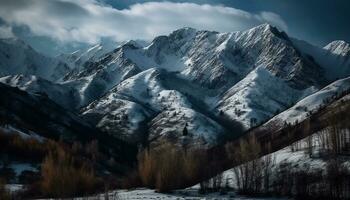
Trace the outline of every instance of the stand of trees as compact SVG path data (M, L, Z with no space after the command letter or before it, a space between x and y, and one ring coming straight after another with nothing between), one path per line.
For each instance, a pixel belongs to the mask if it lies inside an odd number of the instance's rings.
M140 178L143 185L150 188L154 188L161 192L167 192L176 187L180 187L187 182L191 182L195 178L204 173L205 173L203 166L207 163L205 152L199 149L188 149L188 150L180 148L170 143L166 143L155 149L146 149L140 152L138 156L138 173Z
M261 158L261 145L253 135L246 140L241 139L238 145L227 145L227 151L231 160L235 163L244 163L232 169L238 192L247 195L270 195L287 196L299 199L350 199L350 170L346 163L349 159L350 147L350 126L344 118L345 116L335 115L328 118L328 124L326 128L318 132L290 145L291 151L304 151L306 155L313 159L321 159L326 163L325 166L317 169L313 168L307 163L295 167L295 163L281 163L277 165L272 153ZM307 123L304 127L305 131L309 130ZM292 131L289 136L294 136ZM343 116L343 120L338 118Z

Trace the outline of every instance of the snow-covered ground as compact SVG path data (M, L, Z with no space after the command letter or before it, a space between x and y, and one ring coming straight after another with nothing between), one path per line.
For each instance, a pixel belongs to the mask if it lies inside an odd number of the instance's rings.
M270 155L272 159L273 163L271 167L272 171L278 167L283 164L290 164L291 166L294 170L306 170L306 168L312 170L324 169L325 168L326 162L320 158L310 158L310 157L307 153L306 154L304 149L296 151L292 151L290 146L289 146ZM231 187L236 187L236 180L234 172L234 169L226 170L223 174L223 179L225 180L227 179L230 186Z
M88 197L75 198L78 200L105 200L107 195L109 199L121 200L128 199L159 199L182 200L187 200L191 199L195 200L204 199L220 199L257 200L259 199L264 200L291 199L289 198L282 198L266 197L262 198L242 196L238 195L234 192L229 192L226 194L215 193L201 194L198 193L199 189L199 184L186 189L174 191L173 193L158 193L153 190L145 188L140 188L129 190L118 190L109 192L104 194L100 194ZM297 150L292 151L292 145L271 154L270 155L273 161L272 170L283 164L290 164L293 170L316 170L325 169L326 163L324 160L315 156L311 157L308 155L306 147L307 143L307 139L303 139L294 144L294 147L298 146ZM236 187L235 175L232 169L223 172L223 184L225 184L227 178L230 187ZM320 150L319 146L317 134L314 134L312 139L314 156ZM350 166L350 161L343 163Z
M273 126L276 130L284 127L286 123L290 124L294 124L302 121L308 118L310 114L318 111L322 106L326 106L335 101L337 96L350 89L350 77L338 80L332 83L320 90L304 98L299 101L293 106L287 109L273 117L260 127L258 128L264 129L268 129ZM336 102L341 102L341 100L347 100L349 96L348 94L341 99Z
M325 150L321 147L320 134L325 134L325 132L317 132L312 135L310 140L312 145L311 151L312 153L310 157L308 145L308 138L303 139L294 143L293 144L273 153L272 153L261 158L262 161L266 156L270 157L272 162L270 166L272 174L271 174L273 178L277 170L278 172L278 167L287 165L291 167L290 170L297 171L307 171L311 172L322 171L326 170L328 160L319 155ZM235 188L237 187L234 171L235 167L224 172L223 173L223 183L226 183L226 180L228 180L229 186ZM350 159L346 159L344 156L344 161L342 165L350 168Z
M241 196L236 195L234 192L230 192L224 195L217 193L212 193L203 195L198 193L198 190L194 189L179 190L173 193L158 193L153 190L145 188L140 188L132 190L119 190L110 192L105 194L101 194L93 196L87 197L76 198L76 200L103 200L107 199L112 200L130 200L145 199L143 200L153 199L182 200L203 200L210 199L214 200L217 199L221 199L250 200L283 200L288 198L257 198Z

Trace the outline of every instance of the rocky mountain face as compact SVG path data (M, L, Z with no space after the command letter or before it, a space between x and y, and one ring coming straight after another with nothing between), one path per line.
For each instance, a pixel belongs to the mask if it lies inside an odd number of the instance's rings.
M43 73L39 70L31 71L27 64L17 70L19 64L15 65L10 62L0 63L3 77L0 82L14 86L32 93L37 92L46 93L49 98L68 109L79 111L81 116L89 123L117 138L121 138L133 143L146 142L156 143L165 140L173 141L183 145L203 144L212 145L231 137L235 137L250 128L258 125L292 106L302 99L318 91L331 82L350 75L349 56L349 44L339 41L335 41L323 48L313 46L305 42L290 38L287 34L268 24L264 24L246 31L227 33L200 31L190 28L179 29L168 35L157 37L147 46L135 41L129 41L110 51L105 51L99 44L84 52L75 52L70 55L61 55L59 61L66 61L67 71L56 70L57 66L50 65L48 73ZM11 74L3 65L16 66ZM30 62L22 58L24 64ZM7 56L2 51L0 56ZM51 73L58 71L66 73Z
M189 28L180 29L167 36L156 37L149 46L143 47L132 42L126 44L106 56L110 60L120 59L121 54L142 72L123 81L101 98L84 109L82 115L95 120L98 127L125 133L119 130L129 130L128 136L139 135L140 130L133 131L132 127L147 131L148 139L152 140L156 137L166 137L187 139L182 133L185 126L193 137L212 144L223 138L240 134L231 132L232 127L226 121L243 123L243 130L258 124L290 106L303 96L311 93L326 83L322 68L310 58L302 55L294 46L288 36L269 25L265 24L247 31L232 33L222 33L203 31L199 31ZM186 109L196 114L186 118ZM121 114L125 112L127 117L116 117L115 113ZM158 78L144 78L145 76Z

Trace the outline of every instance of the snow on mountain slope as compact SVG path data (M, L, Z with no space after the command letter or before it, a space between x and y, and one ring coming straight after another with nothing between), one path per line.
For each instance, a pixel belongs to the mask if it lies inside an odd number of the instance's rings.
M206 31L198 31L188 28L180 29L167 36L161 36L156 38L151 45L138 51L143 51L145 55L155 61L162 68L168 69L167 64L173 63L179 67L172 67L179 70L183 75L191 80L202 83L205 87L218 89L230 87L243 78L252 70L258 66L263 65L272 73L287 80L294 82L296 87L306 87L311 84L317 85L318 81L322 82L322 77L318 68L315 64L300 55L293 46L289 40L288 36L268 24L264 24L247 31L230 33L221 33ZM172 55L176 55L180 61L174 63Z
M79 104L80 100L77 92L74 88L64 85L53 83L42 78L31 75L14 75L12 76L8 76L0 78L0 82L6 84L10 86L15 87L33 94L33 93L37 93L46 94L51 100L65 108L71 110L76 109Z
M314 89L310 88L305 90L298 90L291 87L282 79L272 75L266 68L260 66L247 75L246 77L231 88L221 97L215 109L219 110L224 114L237 121L241 122L246 129L257 125L276 114L284 110L292 105L300 98L312 93Z
M339 41L334 41L325 46L324 49L328 50L334 54L346 57L350 56L350 44L349 44L344 41L338 40Z
M247 31L230 33L222 33L206 31L196 31L195 29L187 28L176 30L168 36L160 36L154 39L149 47L132 49L133 53L128 52L129 59L133 61L143 69L153 67L163 68L169 71L180 71L183 75L191 80L202 83L205 87L218 89L222 87L226 89L243 78L252 70L258 66L263 65L275 75L286 79L295 83L297 87L306 87L311 84L317 85L322 79L318 66L300 55L290 42L288 36L268 24L264 24Z
M81 49L68 54L62 54L56 57L59 59L65 62L70 64L72 67L81 69L80 68L84 63L89 62L95 62L105 54L113 50L117 45L118 44L112 45L114 44L97 44L87 49Z
M81 104L86 105L90 103L94 100L100 97L110 90L114 86L126 79L142 71L137 66L129 60L125 58L124 52L119 48L103 56L96 62L86 62L83 66L73 70L64 77L64 83L74 86L79 92L82 100ZM130 44L129 48L134 48Z
M57 59L50 58L45 56L38 53L28 45L22 41L18 39L0 39L0 77L10 75L22 74L29 75L36 75L43 78L50 80L55 81L61 78L66 73L70 70L69 66L63 62L62 62Z
M201 138L205 141L209 141L213 144L217 140L219 135L223 133L223 128L210 118L199 112L194 109L191 103L186 96L177 91L166 88L164 83L169 73L164 70L151 68L123 81L110 91L109 93L99 100L92 103L84 111L82 115L88 117L97 116L98 120L98 126L105 128L115 127L119 129L129 130L131 138L141 138L145 136L134 136L140 133L135 130L126 128L131 127L135 127L142 128L143 123L147 123L149 140L153 140L161 138L167 138L171 136L178 138L182 137L184 127L187 126L190 138ZM119 113L119 115L111 115L111 113Z
M222 132L226 127L221 121L222 113L232 121L239 121L247 128L266 120L292 105L301 98L318 90L327 82L323 69L308 56L300 52L286 34L267 24L264 24L246 31L230 33L222 33L206 31L200 31L190 28L179 29L167 36L160 36L155 38L150 45L145 47L133 41L128 42L109 53L96 62L84 66L82 70L74 72L66 77L68 82L80 84L79 89L83 98L87 98L85 104L102 94L107 93L104 97L98 99L84 110L84 115L96 121L97 126L115 134L119 130L131 130L132 135L137 135L132 127L136 126L139 131L141 126L149 132L149 140L165 135L172 137L172 133L183 129L187 121L194 119L201 122L210 120L210 127L216 128L208 128L204 122L187 128L196 130L194 135L203 135L207 140L214 141L218 134L212 132ZM161 80L154 81L150 78L142 78L146 72L160 74ZM175 102L181 107L180 111L169 105L169 100L174 96ZM123 70L128 75L116 76L121 73L112 73L115 77L108 78L113 70ZM166 103L160 101L154 96L160 96L169 90L164 97ZM116 113L127 113L135 117L125 119L124 114ZM96 76L100 73L105 75L101 77ZM130 114L135 111L142 114ZM115 85L114 89L107 91ZM99 85L96 87L96 80Z
M319 66L311 60L304 56L296 49L288 36L283 32L281 32L276 28L267 24L263 24L250 30L236 33L235 40L235 46L237 46L236 50L240 56L242 61L248 66L253 66L252 69L262 66L275 76L279 77L289 82L295 88L303 89L307 88L311 85L319 86L324 84L322 72Z
M114 97L114 95L108 95L97 103L93 103L89 105L83 113L84 118L92 123L97 127L109 133L110 134L122 139L135 142L139 142L143 140L144 134L140 131L146 131L146 128L143 127L145 122L147 118L151 116L153 112L134 102L123 99L119 99Z
M302 56L294 47L286 34L267 24L265 24L247 31L230 33L222 33L206 31L200 31L190 28L185 28L177 30L167 36L160 36L155 38L149 46L145 47L134 41L127 42L111 52L106 54L95 62L87 63L81 68L74 70L65 77L65 81L75 82L81 91L82 96L89 96L85 102L86 103L104 94L111 88L127 78L150 68L159 68L164 69L169 72L180 72L184 78L200 84L207 89L216 89L220 92L224 92L246 76L252 70L261 65L263 66L275 76L285 79L292 87L305 89L313 85L317 86L324 85L324 77L319 66L307 58Z
M350 77L338 80L325 87L319 91L306 97L299 101L293 106L277 115L272 118L262 126L262 128L267 127L273 125L276 129L281 128L287 123L292 124L296 122L300 122L308 117L309 112L317 111L321 106L326 105L336 96L346 91L350 91Z
M166 36L157 36L147 47L135 41L128 41L108 53L104 45L97 45L89 49L62 56L61 59L67 59L69 64L68 70L53 73L56 78L52 78L52 71L34 70L29 66L16 65L16 70L10 74L36 75L58 83L50 84L35 78L22 78L28 82L17 81L18 77L7 77L3 80L14 86L30 91L46 92L49 97L63 102L72 99L74 103L60 103L66 106L75 108L82 107L82 115L99 128L119 137L134 140L169 138L185 139L181 135L185 125L192 136L215 142L228 128L221 115L229 118L231 123L238 121L248 128L268 119L275 114L284 110L302 98L318 90L328 83L335 80L339 74L347 73L340 70L340 63L334 69L312 55L337 54L343 58L349 46L341 42L336 42L323 49L318 49L289 38L285 33L270 25L264 24L246 31L227 33L221 33L210 31L200 31L190 28L182 28ZM63 92L65 87L78 92ZM10 58L11 63L21 59ZM49 63L49 69L56 68ZM19 47L27 51L31 48ZM31 62L24 59L26 64Z
M295 39L293 39L293 42L300 51L307 55L312 57L318 64L322 66L325 76L329 81L333 81L340 78L344 78L350 75L350 45L343 41L334 41L322 48L312 45L306 42Z

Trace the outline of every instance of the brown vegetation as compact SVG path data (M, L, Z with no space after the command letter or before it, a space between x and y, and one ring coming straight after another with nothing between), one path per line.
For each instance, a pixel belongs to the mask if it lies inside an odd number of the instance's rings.
M11 195L10 194L5 188L5 181L2 179L0 179L0 199L3 200L9 200L11 199Z
M49 142L41 142L37 140L32 138L24 139L18 134L15 132L8 133L4 133L0 132L0 152L9 154L9 155L17 157L23 159L29 159L32 161L41 161L45 155L51 148L51 143Z
M93 170L85 164L77 163L73 157L61 149L57 149L55 152L51 152L45 159L42 165L42 179L41 186L45 196L54 197L71 197L77 195L83 195L91 193L96 190L96 188L98 181L94 174Z
M159 191L163 192L168 191L176 187L181 187L184 183L192 181L200 175L204 173L202 166L206 163L204 159L206 157L203 152L195 149L183 150L179 148L174 145L169 144L165 144L160 147L156 149L149 150L145 150L139 153L138 159L139 161L139 175L143 184L148 187L155 188Z
M11 168L6 167L12 161L5 158L10 158L19 161L39 163L42 162L41 167L41 175L29 171L20 175L18 179L28 184L27 190L21 194L23 198L36 197L69 197L94 193L98 189L104 188L94 174L96 162L100 159L106 159L99 153L97 141L92 141L84 145L76 142L71 145L69 144L48 139L42 141L32 138L23 138L17 132L6 133L0 132L0 154L2 157L2 166L0 170L0 176L9 180L14 180L13 176L9 177Z

